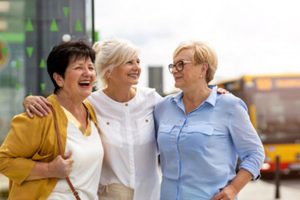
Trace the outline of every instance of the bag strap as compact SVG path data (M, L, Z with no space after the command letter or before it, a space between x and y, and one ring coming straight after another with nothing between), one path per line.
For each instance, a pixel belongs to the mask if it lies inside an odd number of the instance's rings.
M59 153L62 157L62 158L66 159L65 158L64 154L62 150L63 148L62 149L62 144L60 135L61 135L59 130L58 125L56 113L52 106L49 106L50 110L51 109L53 117L55 130L57 138L58 147L59 151ZM77 200L81 200L78 193L74 187L69 177L67 175L66 180L70 188L76 199Z

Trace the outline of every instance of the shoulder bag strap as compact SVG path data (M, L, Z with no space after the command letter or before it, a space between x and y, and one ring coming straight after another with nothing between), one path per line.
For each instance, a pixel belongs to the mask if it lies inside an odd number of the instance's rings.
M56 113L52 106L49 106L52 112L54 123L55 130L57 138L58 146L59 150L59 154L63 157L61 158L65 158L64 153L62 151L63 147L62 149L62 144L60 135L61 135L59 131L57 119ZM67 175L66 180L76 199L77 200L81 200L78 193L74 187L69 177Z

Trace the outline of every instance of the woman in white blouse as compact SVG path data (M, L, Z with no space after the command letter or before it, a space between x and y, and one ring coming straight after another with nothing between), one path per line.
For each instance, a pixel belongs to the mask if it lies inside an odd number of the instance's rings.
M159 199L160 183L158 172L157 148L155 138L153 115L154 105L162 99L159 94L153 89L134 86L138 83L141 71L137 48L130 43L126 41L112 39L101 42L97 42L94 46L96 53L96 58L95 65L98 70L104 89L93 92L88 98L94 107L99 121L102 132L102 140L105 153L103 163L99 191L101 200L115 199L134 200L155 200ZM28 114L34 113L40 116L46 115L48 110L47 106L48 102L42 97L28 96L25 101L24 105Z

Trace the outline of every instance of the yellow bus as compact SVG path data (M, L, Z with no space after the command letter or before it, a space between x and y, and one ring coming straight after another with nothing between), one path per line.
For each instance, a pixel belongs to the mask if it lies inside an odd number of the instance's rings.
M283 75L247 75L234 79L217 82L217 85L226 89L234 94L244 100L248 107L249 116L261 139L264 145L266 156L265 162L262 169L262 173L273 173L275 170L275 162L276 156L280 156L280 166L281 172L287 174L294 171L299 173L300 169L300 74L287 74Z

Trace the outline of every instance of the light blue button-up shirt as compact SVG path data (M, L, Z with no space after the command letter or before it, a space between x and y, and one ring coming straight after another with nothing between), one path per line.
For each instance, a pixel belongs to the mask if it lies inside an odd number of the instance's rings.
M175 96L169 96L156 106L154 113L156 126L158 146L159 147L162 171L163 176L161 188L161 200L209 200L232 180L236 174L235 172L238 156L241 161L239 167L249 171L255 180L259 175L264 158L264 152L262 144L249 119L245 103L240 99L231 94L217 94L217 87L213 87L210 96L196 109L186 115L181 92Z

